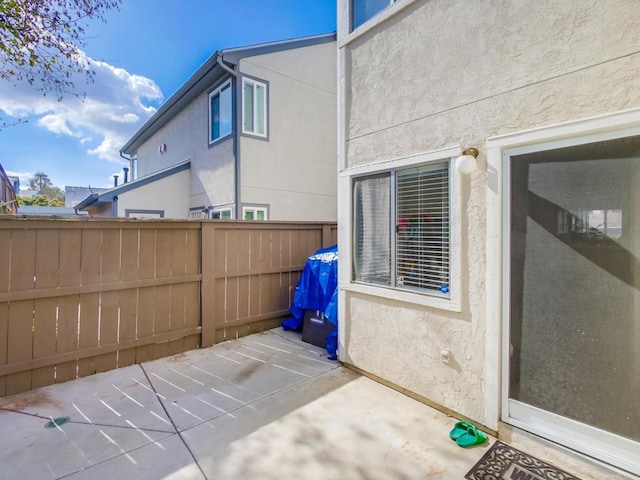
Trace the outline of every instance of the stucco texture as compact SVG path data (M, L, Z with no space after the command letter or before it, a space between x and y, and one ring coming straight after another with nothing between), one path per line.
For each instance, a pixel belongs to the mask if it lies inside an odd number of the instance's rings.
M640 106L640 9L636 0L545 0L541 1L427 0L412 2L378 25L360 35L344 33L338 39L344 61L343 121L346 129L343 164L346 169L458 145L479 148L480 169L462 180L462 311L458 313L417 306L346 291L344 350L340 359L420 395L444 407L482 423L486 422L486 369L500 369L498 363L485 367L487 323L500 321L496 318L486 319L487 291L500 285L486 285L487 248L486 241L487 206L486 138ZM338 32L348 32L348 17L341 15ZM450 351L450 364L441 363L440 352L444 347ZM348 204L349 189L340 190L340 201Z
M268 141L248 136L241 136L240 141L242 204L270 204L270 220L312 220L337 221L336 197L336 120L337 116L336 83L336 42L329 42L313 46L241 59L240 65L242 73L268 82Z
M189 207L188 198L184 193L189 191L190 177L190 171L187 169L145 185L123 193L118 196L118 217L125 217L127 210L143 211L147 210L154 211L162 211L164 218L187 218Z
M138 148L138 172L140 177L185 161L190 160L190 189L180 194L188 198L189 207L202 207L222 205L234 202L235 166L232 135L210 147L208 143L208 92L204 92L178 113L163 127ZM159 151L160 144L165 144L167 149L163 152ZM188 208L181 217L188 218Z

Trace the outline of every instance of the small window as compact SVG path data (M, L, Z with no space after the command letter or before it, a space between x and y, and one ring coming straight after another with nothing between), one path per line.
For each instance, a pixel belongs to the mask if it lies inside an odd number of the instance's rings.
M206 208L203 208L199 209L191 209L189 212L189 219L208 219L209 217L209 212Z
M225 208L223 209L216 209L213 213L213 217L211 218L218 219L231 219L233 218L232 213L232 209L230 208Z
M380 12L396 1L394 0L352 0L351 7L352 5L352 29L356 28L375 16Z
M247 78L243 78L243 96L242 100L243 104L243 133L266 137L267 133L266 126L267 121L266 119L267 87L265 83L260 82Z
M264 207L243 207L243 219L248 220L267 220L267 209Z
M213 143L219 139L229 135L232 131L232 92L231 81L229 80L221 86L209 94L209 116L210 120L209 137L209 144Z
M449 162L439 162L434 164L411 168L394 170L380 174L355 179L353 191L354 245L354 281L432 293L449 297L450 279L450 213Z

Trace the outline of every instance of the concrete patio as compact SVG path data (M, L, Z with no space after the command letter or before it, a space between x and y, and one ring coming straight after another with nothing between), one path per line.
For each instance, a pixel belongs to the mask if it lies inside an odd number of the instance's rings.
M301 342L299 335L277 329L202 349L0 399L0 478L7 479L128 479L285 479L462 478L495 440L464 451L447 437L456 420L326 359L326 351ZM50 420L68 416L66 423L51 425Z

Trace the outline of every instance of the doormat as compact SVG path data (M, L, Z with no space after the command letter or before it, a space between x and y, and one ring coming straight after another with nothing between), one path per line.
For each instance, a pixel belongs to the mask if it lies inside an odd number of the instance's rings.
M464 479L471 480L580 480L579 478L569 474L553 466L501 442L497 441L466 475Z

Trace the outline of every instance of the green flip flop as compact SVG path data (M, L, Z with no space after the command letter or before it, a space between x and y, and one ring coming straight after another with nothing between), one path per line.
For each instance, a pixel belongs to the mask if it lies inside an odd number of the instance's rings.
M488 439L485 433L479 430L475 426L471 425L465 434L459 436L456 440L457 445L463 448L466 448L484 443Z
M456 441L460 437L464 435L468 432L469 428L474 426L464 421L460 421L455 424L453 429L449 433L451 440Z

